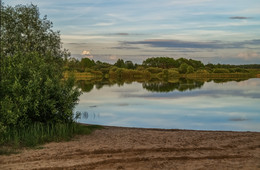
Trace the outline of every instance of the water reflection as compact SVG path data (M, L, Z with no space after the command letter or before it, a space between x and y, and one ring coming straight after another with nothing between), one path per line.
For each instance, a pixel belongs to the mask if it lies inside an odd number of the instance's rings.
M201 80L189 79L178 79L167 81L160 81L156 80L133 82L118 82L107 79L105 81L93 82L89 81L79 82L79 84L83 84L82 90L88 89L80 98L80 102L74 111L86 112L79 121L82 123L118 126L131 127L160 128L211 130L224 130L247 131L260 131L260 105L260 79L252 79L248 80L238 79L205 79Z
M149 91L154 92L170 92L175 90L182 91L190 90L198 88L201 88L204 84L204 82L203 81L199 81L188 79L180 78L182 79L179 79L175 82L144 82L143 84L143 88Z
M85 112L81 113L81 119L87 119L85 120L90 119L94 119L92 120L100 118L100 114L98 113L99 114L94 113Z
M142 83L142 87L148 91L155 92L168 92L175 91L175 90L183 92L189 90L200 88L204 85L205 82L224 83L231 82L229 81L234 81L238 82L248 80L246 79L237 78L227 79L195 79L179 78L177 79L173 79L165 81L159 79L155 79L138 81L140 83ZM103 78L105 79L99 79L81 80L77 82L77 84L81 89L84 92L90 92L94 87L99 90L106 86L110 87L116 85L119 87L124 85L125 84L130 84L136 81L130 80L132 81L125 81L118 79L109 79Z

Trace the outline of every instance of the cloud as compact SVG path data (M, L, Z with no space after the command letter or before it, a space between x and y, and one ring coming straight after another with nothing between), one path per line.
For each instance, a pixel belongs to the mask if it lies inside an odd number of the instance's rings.
M92 59L95 57L92 55L91 55L90 51L86 50L84 50L83 52L82 50L81 56L82 54L83 58L87 58Z
M110 58L108 59L113 60L117 60L119 58L117 56L113 55L108 57Z
M90 51L85 50L81 52L83 53L80 55L90 55Z
M113 47L110 49L114 49L125 50L130 50L141 49L138 47L124 46L119 46L117 47Z
M128 36L130 34L128 33L116 33L115 35Z
M167 39L148 39L150 40L136 41L131 42L129 41L122 42L121 41L122 45L140 44L147 45L153 47L175 48L201 48L216 49L235 48L243 48L249 45L260 45L260 39L252 40L237 42L231 42L217 41L213 41L203 42L175 40Z
M236 55L238 56L236 57L241 58L245 60L248 60L254 58L260 58L260 55L258 53L254 52L241 52Z
M232 16L234 17L229 17L229 19L237 19L241 20L246 19L251 19L251 17L247 17L239 16Z
M111 22L103 22L101 23L97 23L92 26L111 26L115 24Z

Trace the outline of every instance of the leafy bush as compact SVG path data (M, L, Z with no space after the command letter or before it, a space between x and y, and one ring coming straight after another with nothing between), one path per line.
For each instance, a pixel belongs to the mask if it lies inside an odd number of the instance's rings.
M187 73L193 73L194 72L194 68L192 66L188 66L186 74Z
M208 74L209 72L208 71L204 69L199 69L201 70L197 70L196 73L201 74Z
M51 29L53 23L48 20L46 16L42 19L39 18L40 14L38 8L33 5L24 6L20 5L13 7L1 5L2 12L1 15L1 43L0 50L1 54L0 63L1 68L0 73L1 77L0 82L0 133L5 133L8 128L23 128L37 122L48 123L68 123L73 122L73 109L81 92L74 86L74 78L69 78L63 81L63 58L66 58L69 54L66 50L62 50L59 32L56 32Z
M5 87L2 91L4 95L0 103L1 107L0 116L2 123L8 126L18 126L20 127L28 125L34 122L56 122L58 123L73 122L73 114L72 110L76 103L80 94L77 88L74 88L74 80L70 78L67 80L62 81L62 71L53 60L56 60L51 56L45 56L45 58L39 57L41 56L36 53L22 55L18 54L13 56L5 57L2 64L2 75L1 86Z
M169 69L168 72L168 76L171 77L178 77L179 76L179 72L177 71L175 70L177 69Z
M187 70L189 65L185 63L182 63L179 68L179 73L184 74L188 73L187 72Z
M213 70L213 73L229 73L229 70L224 68L217 68Z
M148 71L153 74L156 74L161 72L164 70L162 68L154 67L150 67L146 69Z

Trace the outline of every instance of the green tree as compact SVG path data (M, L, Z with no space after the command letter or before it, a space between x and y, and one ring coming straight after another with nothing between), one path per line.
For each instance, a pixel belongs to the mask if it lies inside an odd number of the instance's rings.
M157 67L166 69L167 68L173 68L178 66L178 64L173 58L165 57L151 57L153 58L149 58L144 61L143 60L143 65L147 67Z
M39 18L40 14L38 8L33 5L20 5L13 7L1 5L2 10L1 15L1 56L0 60L1 68L1 74L0 86L1 90L0 103L0 131L3 132L6 127L20 127L28 125L35 122L51 123L59 122L63 123L73 121L73 109L81 92L74 86L74 81L71 77L67 80L63 80L63 62L62 58L66 58L69 53L62 49L59 32L55 32L51 29L52 23L48 21L46 16L42 19Z
M135 67L132 61L126 61L125 63L125 67L128 69L134 69Z
M114 65L118 67L119 68L125 68L126 67L123 59L118 59L116 63Z
M179 73L184 74L188 73L187 72L188 67L189 65L185 63L182 63L179 68L178 71L179 69Z
M66 57L69 55L68 50L62 49L62 45L60 37L60 32L52 30L53 24L51 21L47 20L47 16L44 16L41 20L39 10L37 6L32 4L30 5L18 5L14 7L2 5L1 18L1 54L5 56L8 55L13 55L18 52L24 54L32 51L36 51L43 56L50 54L58 58L62 57Z
M194 68L192 66L188 66L187 68L187 72L185 73L193 73L194 72Z
M85 70L85 68L89 68L95 66L95 64L94 60L90 60L89 58L85 58L81 59L80 63L81 67Z
M224 68L217 68L213 70L213 73L229 73L229 70Z

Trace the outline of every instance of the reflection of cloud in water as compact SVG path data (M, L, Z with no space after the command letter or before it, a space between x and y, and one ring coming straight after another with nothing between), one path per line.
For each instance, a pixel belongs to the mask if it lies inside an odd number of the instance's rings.
M113 91L111 92L125 93L134 93L139 91L136 89L115 89L110 91Z
M109 113L103 112L105 113L100 113L100 117L114 117L117 116L113 113Z
M98 91L94 90L81 96L80 103L77 108L80 111L88 111L87 120L82 117L81 121L82 123L106 125L133 127L186 129L209 130L220 130L259 131L259 106L260 92L259 87L260 79L255 79L248 83L234 82L218 84L212 82L204 84L203 88L182 92L177 90L164 93L147 91L143 88L142 84L134 83L130 85L125 85L121 87L114 87L104 88Z
M127 103L120 103L116 105L120 106L129 106L129 104Z
M242 118L230 118L229 121L248 121L250 119Z
M180 92L176 92L162 93L158 93L140 94L131 94L125 95L123 94L124 97L132 97L151 98L176 98L191 97L208 96L208 97L217 98L227 95L230 96L239 96L247 98L254 98L259 99L260 97L260 93L247 93L246 91L236 90L207 90L201 91L203 90L197 91L193 90L195 91L184 92L186 93Z
M254 81L254 78L251 79L247 81L238 82L238 86L244 86L259 87L260 85L260 81Z

